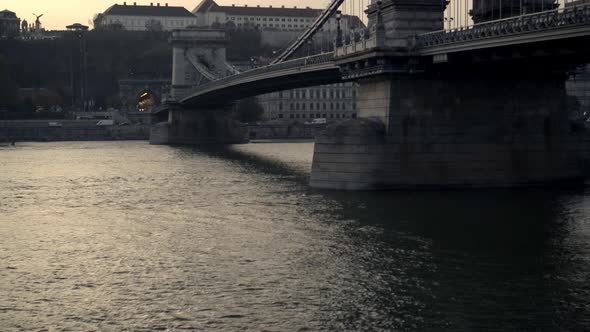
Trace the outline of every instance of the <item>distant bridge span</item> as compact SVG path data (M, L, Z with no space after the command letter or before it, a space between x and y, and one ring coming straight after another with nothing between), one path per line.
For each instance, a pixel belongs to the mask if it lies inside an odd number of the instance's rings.
M251 70L240 74L227 77L201 86L180 101L183 106L202 105L212 106L225 104L239 99L271 92L303 87L342 82L342 76L339 68L335 62L333 53L325 53L305 58L292 60Z

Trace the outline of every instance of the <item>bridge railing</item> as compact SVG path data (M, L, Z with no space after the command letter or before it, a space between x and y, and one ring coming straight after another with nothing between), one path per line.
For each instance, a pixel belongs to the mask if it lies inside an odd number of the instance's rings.
M187 94L190 95L202 91L215 89L237 80L241 80L275 71L286 69L301 68L318 65L334 63L334 54L330 52L331 53L324 53L307 57L282 62L265 66L242 72L236 75L230 76L207 83L193 89Z
M481 23L469 26L446 30L437 31L416 36L416 46L420 49L428 48L450 44L522 33L555 29L564 27L590 23L590 5L582 5L552 10Z

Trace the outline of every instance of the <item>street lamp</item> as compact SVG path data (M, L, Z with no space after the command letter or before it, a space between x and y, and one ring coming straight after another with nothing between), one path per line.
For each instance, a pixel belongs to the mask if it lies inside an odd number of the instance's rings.
M448 28L446 29L450 30L451 28L451 22L455 19L452 17L445 17L445 21L448 22Z

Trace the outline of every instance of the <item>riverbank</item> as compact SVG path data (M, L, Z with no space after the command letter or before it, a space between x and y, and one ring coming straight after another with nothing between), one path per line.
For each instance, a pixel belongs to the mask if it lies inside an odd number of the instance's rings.
M59 141L97 141L120 140L148 140L150 125L107 126L97 126L98 120L7 120L5 121L0 121L0 142L21 142L25 141L36 142Z
M299 140L305 139L312 140L324 130L326 126L325 124L307 124L296 122L283 123L279 122L275 123L263 123L255 125L248 125L249 137L251 141L256 141L271 140L275 142L278 140L285 140L289 141L294 139Z

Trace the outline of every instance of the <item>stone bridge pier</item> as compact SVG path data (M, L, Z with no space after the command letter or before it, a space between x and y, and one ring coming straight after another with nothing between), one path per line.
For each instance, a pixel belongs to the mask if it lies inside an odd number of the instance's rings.
M561 55L549 56L526 45L513 54L490 52L468 53L462 58L449 58L446 63L433 63L432 59L413 55L410 36L428 29L442 29L442 5L427 5L428 1L412 0L390 0L376 3L368 10L376 29L377 39L382 41L376 51L346 54L336 57L345 79L360 83L358 118L330 126L316 140L310 185L319 188L358 190L393 189L496 187L533 186L555 184L582 184L587 173L590 147L590 137L575 97L568 96L565 85L567 74L579 60Z
M359 118L330 127L316 141L311 183L314 187L338 189L426 188L501 187L541 185L561 183L582 183L586 173L590 148L590 137L579 112L577 100L566 93L564 73L522 69L515 73L495 67L469 72L458 73L455 69L445 73L399 77L378 76L360 80Z
M178 106L171 106L168 111L167 120L162 122L156 123L152 128L150 139L150 144L184 144L189 145L212 144L234 144L247 142L247 128L232 119L230 107L189 109Z

